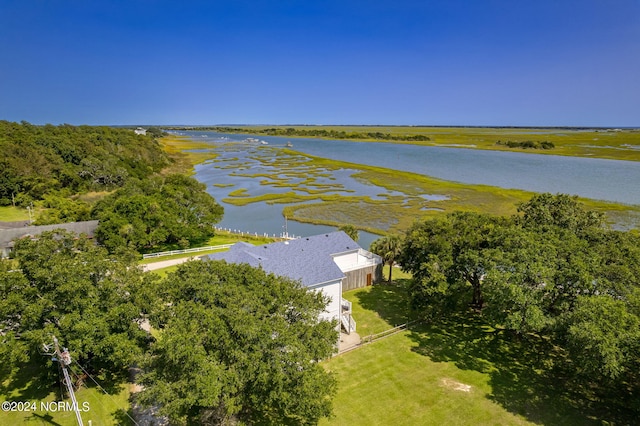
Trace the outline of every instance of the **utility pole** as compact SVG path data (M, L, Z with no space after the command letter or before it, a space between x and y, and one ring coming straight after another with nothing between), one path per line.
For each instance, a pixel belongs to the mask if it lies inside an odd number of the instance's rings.
M79 426L84 426L80 413L79 406L77 402L70 377L67 368L72 362L69 352L67 348L62 348L62 351L60 350L59 343L56 337L53 335L54 353L45 353L48 355L52 355L52 360L58 362L61 369L62 369L64 377L64 381L73 404L73 406L76 416L77 421ZM44 344L44 350L49 351L50 347Z

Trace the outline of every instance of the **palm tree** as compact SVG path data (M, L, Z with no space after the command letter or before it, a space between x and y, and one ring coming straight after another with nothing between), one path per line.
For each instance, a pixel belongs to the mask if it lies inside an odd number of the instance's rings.
M388 235L373 241L370 247L370 251L380 256L385 264L389 264L389 272L388 283L392 283L392 269L400 255L402 239L399 235Z
M340 225L339 230L345 232L353 241L357 242L359 238L359 232L357 228L356 229L353 225L347 224L345 224L341 226Z

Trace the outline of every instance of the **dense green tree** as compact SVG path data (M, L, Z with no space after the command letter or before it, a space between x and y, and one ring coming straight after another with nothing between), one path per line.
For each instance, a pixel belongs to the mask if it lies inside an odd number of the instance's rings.
M145 387L141 395L141 402L159 407L176 424L225 424L241 421L251 424L314 424L331 413L331 397L335 390L335 379L317 363L334 352L337 335L335 322L321 321L318 316L325 308L327 301L321 293L312 292L291 281L245 265L233 265L218 261L202 261L183 264L162 283L157 309L151 317L152 325L162 330L151 354L142 365L145 371L140 380Z
M483 294L486 302L483 315L505 328L521 335L531 332L538 332L552 326L552 319L549 314L550 294L554 289L554 280L556 257L555 241L549 241L548 237L513 226L505 226L501 231L500 245L496 246L490 255L493 263L482 278Z
M57 224L71 222L90 220L91 206L87 203L80 200L76 200L51 194L43 195L43 200L36 203L37 207L42 208L41 212L37 217L35 224L40 225Z
M636 367L640 364L640 317L629 309L628 302L603 295L579 296L574 310L569 313L565 319L567 328L566 332L567 346L579 372L592 379L602 377L609 379L615 379L628 373L637 371Z
M0 267L0 334L4 368L34 359L42 364L41 345L51 343L53 335L57 337L61 344L69 348L72 358L90 371L126 375L126 369L142 354L148 335L137 325L145 306L138 297L141 288L150 286L151 276L143 276L131 257L125 255L109 256L104 249L97 246L89 239L61 231L41 234L36 241L26 238L16 242L14 252L17 267L10 268L9 261L3 261Z
M146 129L146 133L151 135L156 138L159 138L165 135L165 132L164 132L160 129L157 127L150 127Z
M159 171L169 163L169 159L152 135L146 136L136 135L131 129L88 126L53 125L35 126L26 122L14 123L0 120L0 151L2 155L0 162L0 205L8 205L14 197L27 203L41 199L45 195L64 189L72 193L93 190L109 190L124 185L129 179L143 179Z
M407 232L399 259L404 269L412 272L414 279L413 293L415 306L422 305L435 295L459 297L471 291L471 305L479 309L484 305L482 286L483 277L493 265L493 254L502 241L503 236L502 227L511 226L509 220L476 213L456 212L444 217L417 223Z
M395 265L400 257L402 240L400 236L395 234L393 235L385 236L373 241L370 247L371 252L380 256L384 263L389 265L389 270L388 283L392 283L392 269Z
M518 210L522 215L520 220L524 227L546 228L553 226L573 232L577 232L585 230L592 227L598 227L602 226L605 216L601 213L584 209L584 206L578 201L576 196L570 196L566 194L559 194L553 195L548 193L544 193L533 196L529 201L518 206Z
M567 351L578 373L588 380L596 382L603 380L620 385L634 381L633 375L640 365L640 238L634 233L614 231L603 227L601 214L587 210L571 196L541 194L519 207L521 215L510 218L494 218L468 213L457 213L415 224L407 233L400 260L404 268L412 272L414 278L410 291L413 307L424 313L437 309L458 307L460 298L471 299L474 307L482 310L482 315L497 326L524 336L533 332L545 335Z
M158 176L142 181L135 181L102 200L95 206L92 215L101 221L95 235L111 252L121 247L128 247L138 250L146 250L169 244L177 244L183 240L193 243L203 241L214 234L214 225L222 218L223 208L205 191L206 187L192 178L181 175L172 175L165 177Z

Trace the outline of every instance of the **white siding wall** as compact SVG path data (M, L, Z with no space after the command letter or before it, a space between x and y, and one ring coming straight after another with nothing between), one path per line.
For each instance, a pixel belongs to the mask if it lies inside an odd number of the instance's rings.
M342 279L337 281L331 282L319 287L312 288L317 291L321 291L324 295L329 297L331 300L327 306L325 311L320 316L320 318L329 320L334 319L338 320L338 330L340 326L339 323L340 319L341 309Z

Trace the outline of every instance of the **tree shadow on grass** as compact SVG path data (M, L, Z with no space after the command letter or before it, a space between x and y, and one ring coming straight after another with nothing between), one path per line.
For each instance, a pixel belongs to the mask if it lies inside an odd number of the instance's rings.
M41 401L47 400L51 393L55 393L55 401L64 401L71 403L66 390L61 382L62 376L56 364L43 358L43 362L39 363L35 361L23 364L11 371L7 368L0 370L0 394L5 396L6 400L35 402L39 409ZM122 391L122 386L126 384L127 371L118 374L98 375L99 386L86 376L82 384L83 389L97 388L100 393L116 394ZM28 419L40 424L59 425L49 413L43 414L35 412ZM135 424L126 414L124 410L120 409L112 414L117 424L131 425ZM78 374L72 372L71 376L74 381L74 388L77 384ZM127 412L131 415L131 409ZM77 366L74 370L78 371Z
M105 392L109 394L117 394L121 392L123 387L129 382L129 370L122 370L117 372L110 372L106 371L101 373L93 373L89 376L85 374L80 374L83 378L82 385L87 388L98 388L101 392Z
M408 279L398 279L391 284L383 283L378 283L371 287L371 290L367 292L360 292L355 295L361 306L365 309L377 312L380 317L390 324L391 327L403 324L415 319L415 315L410 311L407 291Z
M35 413L31 413L32 418L31 416L28 421L32 420L41 422L39 423L42 424L46 424L56 426L62 426L61 424L54 421L53 422L53 417L51 414L47 413L43 415Z
M118 409L112 414L112 418L113 418L116 424L123 426L131 426L136 424L133 419L134 414L132 409L125 410L123 409Z
M56 366L49 361L43 360L45 366L35 363L35 362L24 364L12 371L3 370L0 376L0 393L3 395L11 395L11 400L30 401L37 401L44 400L52 391L52 386L55 382Z
M536 336L518 337L507 332L490 328L477 314L469 313L451 314L446 318L439 318L413 328L409 336L418 345L412 350L428 357L435 362L453 362L458 368L488 374L493 393L487 397L512 412L521 415L530 421L545 425L571 425L634 424L639 413L630 408L630 395L615 389L606 389L574 380L570 368L570 363L563 351L547 339Z

